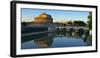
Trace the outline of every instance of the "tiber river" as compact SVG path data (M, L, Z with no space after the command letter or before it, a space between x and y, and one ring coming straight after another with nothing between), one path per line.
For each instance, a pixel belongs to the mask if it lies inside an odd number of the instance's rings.
M80 37L80 33L79 35L71 33L72 32L67 33L69 32L61 32L57 31L59 32L55 32L43 33L34 35L24 36L20 37L22 38L21 44L22 42L21 47L21 49L29 49L42 48L56 48L60 47L58 48L63 47L78 47L87 46L91 46L92 44L92 40L88 40L87 38L83 38L82 36L84 35L82 32L83 35L81 36Z

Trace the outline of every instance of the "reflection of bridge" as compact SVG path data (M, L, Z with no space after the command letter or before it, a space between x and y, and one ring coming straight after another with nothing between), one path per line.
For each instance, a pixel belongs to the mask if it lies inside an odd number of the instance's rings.
M78 30L76 29L81 29L88 30L88 28L86 27L82 27L78 26L80 27L73 26L71 27L67 26L64 26L60 27L56 27L57 30L57 28L60 29L67 29L68 30L73 29Z

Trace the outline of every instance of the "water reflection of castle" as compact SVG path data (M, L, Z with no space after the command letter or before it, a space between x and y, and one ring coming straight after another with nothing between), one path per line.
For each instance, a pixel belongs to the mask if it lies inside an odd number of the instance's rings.
M46 33L42 34L42 36L38 38L34 39L34 43L39 47L37 48L47 48L51 46L53 42L54 33Z

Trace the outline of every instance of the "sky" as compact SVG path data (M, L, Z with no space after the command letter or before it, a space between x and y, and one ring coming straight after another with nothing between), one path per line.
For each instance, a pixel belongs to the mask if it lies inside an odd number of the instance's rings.
M70 21L78 20L86 22L88 21L87 15L88 17L89 13L88 11L81 11L67 10L59 10L51 9L53 10L49 9L38 9L26 8L22 8L21 11L21 21L24 22L29 22L34 21L34 17L36 17L40 15L42 13L46 13L52 16L53 20L53 22L58 22L72 20Z

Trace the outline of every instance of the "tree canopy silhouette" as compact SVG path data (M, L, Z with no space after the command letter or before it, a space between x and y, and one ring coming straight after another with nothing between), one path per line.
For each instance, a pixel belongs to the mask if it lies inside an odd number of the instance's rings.
M92 29L92 12L89 12L88 20L89 18L88 24L89 30Z

